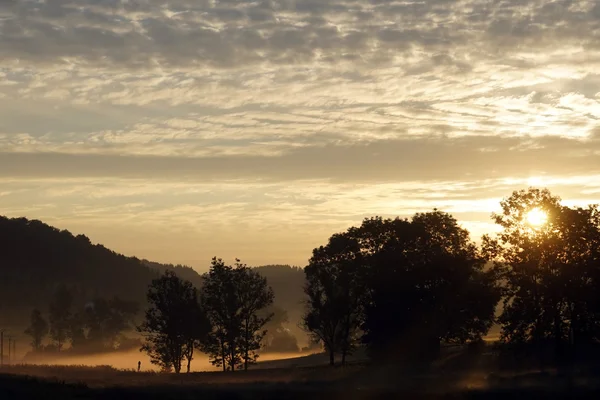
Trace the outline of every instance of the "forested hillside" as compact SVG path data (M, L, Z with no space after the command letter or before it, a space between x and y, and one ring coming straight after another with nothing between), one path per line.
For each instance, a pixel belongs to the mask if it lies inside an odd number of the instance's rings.
M73 294L75 304L83 304L93 298L111 298L115 296L125 300L132 300L144 305L146 300L146 292L150 281L168 269L182 278L190 281L197 287L202 286L202 276L189 266L162 264L121 255L99 244L94 244L84 235L74 235L66 230L59 230L40 221L23 218L12 219L0 216L0 325L21 325L27 323L32 308L45 310L59 284L64 284ZM304 274L301 268L286 266L264 266L257 269L266 277L275 294L275 305L287 311L290 321L288 325L295 331L302 311Z
M143 264L157 271L162 274L166 271L171 271L181 278L190 281L195 287L200 288L202 285L202 277L197 271L192 268L188 266L183 265L163 264L146 260L142 260Z
M109 298L115 296L125 300L143 301L148 285L152 279L158 276L159 272L149 267L136 258L124 256L114 252L99 244L92 244L86 236L82 235L75 236L68 231L55 228L36 220L30 220L23 218L11 219L0 216L0 316L6 324L17 323L27 319L32 308L45 309L58 285L65 284L73 294L75 302L80 303L96 297Z

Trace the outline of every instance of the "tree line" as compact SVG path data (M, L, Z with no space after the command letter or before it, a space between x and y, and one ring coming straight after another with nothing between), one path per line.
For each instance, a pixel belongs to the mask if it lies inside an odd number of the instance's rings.
M314 342L323 344L332 365L339 354L342 365L358 346L365 346L373 359L384 361L427 361L438 357L442 343L480 343L495 322L501 327L500 341L511 349L541 357L550 353L557 361L582 354L600 338L600 249L600 209L595 205L568 208L547 190L530 189L516 192L500 203L501 211L491 216L500 229L498 234L484 236L480 247L450 214L438 210L416 214L411 218L367 218L359 226L331 236L326 244L315 249L305 269L305 309L302 325ZM197 350L208 354L211 362L225 371L245 369L257 361L261 343L285 342L284 346L297 347L276 324L286 318L273 305L274 294L266 279L255 270L238 261L233 265L226 265L221 259L213 258L209 272L203 275L200 289L170 270L150 284L147 295L149 307L137 329L144 338L142 348L162 370L180 372L184 367L189 371ZM111 345L131 314L133 308L120 301L96 302L94 308L76 318L60 310L67 310L68 296L58 293L50 306L49 331L59 350L65 340ZM38 312L34 312L29 332L43 332L48 328ZM533 212L545 216L545 223L535 224L529 219ZM39 336L34 335L34 347L40 343Z
M124 344L122 333L130 329L134 323L134 318L140 308L136 302L123 300L116 297L109 299L99 297L87 303L79 309L75 309L72 292L64 285L60 285L55 292L48 307L47 317L37 308L32 310L30 318L30 325L24 332L31 337L31 345L34 353L48 352L57 353L64 351L66 343L70 344L69 352L98 352L116 349ZM44 340L49 336L51 344L44 346Z
M493 323L501 325L501 342L521 352L530 352L539 357L550 352L556 361L584 353L586 347L596 343L600 337L600 260L600 211L596 205L585 207L566 207L549 190L532 189L515 192L501 203L501 212L491 216L501 229L497 235L485 235L481 246L477 246L452 215L437 210L416 214L410 219L385 219L378 217L365 219L361 225L333 235L326 245L316 248L305 270L306 278L307 311L302 322L314 339L323 343L333 365L335 354L340 354L342 364L356 346L366 345L373 357L382 360L430 360L439 354L441 343L477 343L487 334ZM545 216L546 222L535 226L528 219L532 212ZM496 315L497 304L502 304L501 314Z
M227 265L221 259L213 258L209 272L203 275L203 284L200 290L187 281L168 271L161 277L152 281L148 293L149 307L146 311L144 320L137 330L146 338L142 349L150 356L151 362L165 371L174 370L177 374L182 370L182 364L187 363L187 373L190 369L195 350L208 354L211 364L222 367L223 371L241 369L247 370L248 366L256 362L261 343L267 332L264 327L273 315L261 313L273 303L274 295L265 278L251 268L237 260L233 266Z
M32 310L30 325L24 332L31 337L33 353L50 352L57 353L64 351L66 343L70 344L68 352L116 350L124 339L120 334L134 326L144 339L140 349L147 353L152 363L160 367L164 371L180 372L185 365L189 373L196 349L208 355L212 364L230 371L245 369L257 361L261 344L267 333L266 327L269 322L274 331L270 337L270 342L283 341L282 346L298 346L294 338L292 342L281 329L281 325L287 318L285 311L272 307L274 295L266 279L255 270L237 260L233 266L225 264L221 259L213 258L209 272L203 275L203 283L200 290L188 280L180 278L172 269L166 270L163 275L151 281L147 294L148 305L141 323L136 325L133 320L138 311L138 304L117 299L107 300L100 298L88 303L78 312L73 312L73 297L71 292L64 284L58 287L49 305L47 319L39 309ZM51 344L43 346L46 336L50 336Z

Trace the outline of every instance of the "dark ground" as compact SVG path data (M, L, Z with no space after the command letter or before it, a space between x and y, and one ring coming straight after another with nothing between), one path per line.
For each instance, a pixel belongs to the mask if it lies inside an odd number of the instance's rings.
M474 355L461 352L447 355L432 366L382 366L357 364L341 367L315 366L262 369L233 373L211 372L176 375L115 370L109 367L14 366L0 371L0 400L27 399L146 399L325 399L329 400L374 399L532 399L600 399L600 366L590 364L558 370L554 368L531 368L518 371L493 368L493 355L485 354Z

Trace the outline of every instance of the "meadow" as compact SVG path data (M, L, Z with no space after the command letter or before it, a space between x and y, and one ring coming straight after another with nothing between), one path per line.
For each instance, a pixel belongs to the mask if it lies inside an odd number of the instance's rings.
M268 366L244 372L198 372L180 375L119 369L108 366L13 365L0 370L0 399L56 398L65 399L122 399L129 398L162 399L366 399L413 398L433 399L558 398L596 398L600 392L600 367L595 363L559 369L550 367L513 370L502 370L495 367L495 355L489 353L471 354L466 351L449 354L433 365L378 365L362 362L357 362L344 366L309 365L319 359L312 355L304 360L300 359L277 363L264 363Z

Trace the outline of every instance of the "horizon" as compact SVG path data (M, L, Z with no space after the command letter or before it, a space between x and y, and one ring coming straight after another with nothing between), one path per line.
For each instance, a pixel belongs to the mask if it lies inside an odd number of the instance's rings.
M490 215L513 190L544 186L573 206L600 202L600 87L598 34L600 4L592 0L422 1L299 0L295 1L130 1L1 1L0 7L0 215L35 219L85 236L118 252L158 262L189 265L203 272L212 256L239 258L250 265L281 264L305 266L313 248L323 245L331 234L359 224L363 218L375 215L406 217L436 208L453 214L477 242L482 233L495 231Z
M130 254L124 251L119 250L120 242L116 241L114 247L107 244L101 241L97 241L86 232L73 231L68 228L52 224L45 220L37 218L29 218L25 216L4 216L10 218L24 218L30 220L38 220L54 228L61 230L67 229L73 236L82 235L88 237L93 245L101 245L111 250L128 257L134 257L142 260L164 264L181 265L192 268L200 274L208 271L212 257L220 258L227 262L233 262L237 259L251 267L259 267L273 265L279 265L304 268L308 263L313 250L326 243L331 235L345 231L349 228L359 226L364 218L379 216L385 218L405 218L409 219L418 212L425 212L432 211L435 207L428 210L424 209L416 212L411 215L365 215L364 217L352 224L330 233L308 251L305 262L293 263L283 261L281 262L265 259L259 259L260 261L249 261L236 255L231 256L227 255L213 254L203 260L199 260L175 261L167 259L153 259L137 254ZM481 245L482 236L488 234L494 234L500 232L499 226L492 223L473 221L466 224L458 219L459 226L467 230L470 238L477 246ZM593 205L600 205L600 202L589 202L586 200L573 200L565 199L558 195L561 199L561 203L565 206L570 207L585 207ZM497 204L490 212L490 221L492 212L500 211L500 201L509 197L508 195L497 199ZM474 232L467 225L475 227ZM447 212L446 210L435 208L440 211ZM511 193L520 190L515 188ZM533 182L529 178L527 182ZM536 178L535 182L540 182ZM450 215L455 216L450 211ZM487 204L491 205L491 201ZM209 250L206 254L210 254Z

